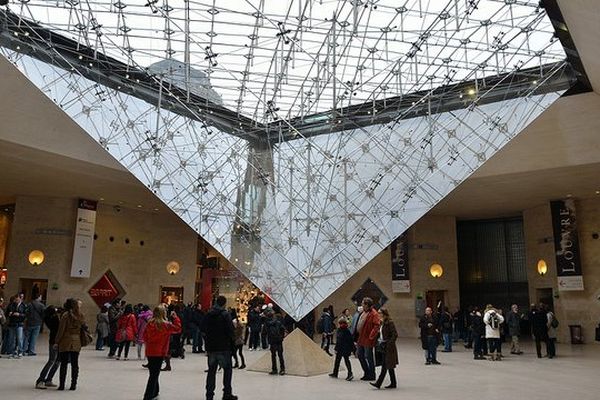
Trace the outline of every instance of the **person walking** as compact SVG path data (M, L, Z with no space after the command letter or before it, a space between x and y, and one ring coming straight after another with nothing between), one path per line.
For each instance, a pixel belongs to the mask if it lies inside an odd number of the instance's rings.
M332 316L330 313L330 308L324 308L321 316L319 322L319 329L322 335L321 347L329 356L333 356L332 355L329 350L331 343L333 335L334 330L334 326Z
M26 308L20 295L10 297L10 303L7 307L6 311L8 330L8 339L7 353L9 354L9 358L21 358L23 351L23 345L24 325L26 317Z
M548 358L551 359L556 356L556 346L557 334L558 320L553 312L547 307L547 314L546 312L547 320L547 330L548 334L547 349Z
M500 331L501 325L504 321L503 317L490 303L486 307L484 314L483 321L485 325L485 335L488 345L489 361L501 361L500 350Z
M511 338L511 354L521 355L523 353L520 348L519 339L521 332L521 321L522 317L519 313L518 304L513 304L510 311L507 316L507 323L509 335Z
M285 375L285 363L283 355L283 340L285 336L285 329L281 320L273 311L269 311L269 319L267 323L267 331L270 348L272 369L270 373L272 375ZM277 366L277 357L279 360L279 373Z
M445 306L441 314L440 319L441 330L444 343L444 350L441 352L452 352L453 336L453 318L449 311L449 308Z
M148 321L153 317L153 313L147 305L143 305L141 311L137 317L136 337L135 341L136 343L137 357L138 361L142 359L142 349L145 343L144 338L144 334L147 327Z
M380 336L378 340L377 348L382 357L382 361L380 374L376 382L372 382L369 384L379 389L380 389L387 373L390 377L390 385L384 387L392 389L397 387L397 383L394 369L398 363L398 357L396 345L395 343L398 336L397 331L387 309L382 307L378 312L382 322L380 330Z
M97 337L95 349L99 351L104 351L104 343L107 342L109 334L109 325L108 308L105 304L99 312L96 317L97 324L96 325L96 333Z
M55 341L55 345L58 350L59 354L60 367L59 372L59 386L56 390L64 390L68 365L71 364L71 381L70 390L76 390L79 373L79 355L82 347L81 340L81 331L86 327L84 315L80 312L81 301L73 298L68 298L64 306L64 313L60 316L59 326Z
M357 325L358 336L356 353L364 373L360 380L371 381L376 379L375 368L375 361L373 352L379 333L381 322L378 313L373 306L373 302L371 298L365 297L362 301L363 312L360 316Z
M155 399L159 394L159 377L163 361L167 355L169 349L170 335L181 332L181 323L179 318L174 311L171 314L172 322L167 320L166 309L162 303L155 307L143 333L143 340L145 344L145 354L147 358L149 375L143 398L145 400Z
M58 310L53 306L49 306L45 308L44 317L44 321L49 331L49 353L48 360L42 369L36 383L35 387L38 389L45 389L49 387L57 387L52 381L55 374L60 364L58 354L58 350L54 345L59 328L60 320Z
M244 325L237 319L233 319L234 329L234 337L235 335L234 343L233 356L235 360L235 365L232 367L235 368L243 369L246 367L245 363L245 359L243 354L244 336ZM237 359L239 354L239 360Z
M439 319L437 315L434 315L431 307L426 307L425 314L420 320L419 325L421 331L420 335L421 339L422 347L425 352L426 365L432 365L430 364L438 365L440 364L437 359L437 349L440 331L439 324Z
M541 348L541 344L543 341L546 345L546 350L548 354L548 324L547 313L545 310L545 305L541 302L538 307L532 306L529 315L529 319L531 323L532 327L532 332L535 340L536 352L538 358L542 358Z
M338 327L336 335L336 341L334 349L335 355L334 367L333 371L329 376L336 379L338 376L340 363L343 357L347 372L346 380L349 381L353 380L352 366L350 360L350 356L354 350L354 342L349 327L348 319L344 316L343 316L338 319Z
M26 306L26 328L24 334L24 344L23 351L24 355L32 356L36 356L35 349L38 335L39 335L44 319L44 311L46 307L42 302L42 294L37 293L35 298Z
M233 395L232 390L232 360L231 351L234 341L234 329L231 317L225 307L227 299L223 296L218 296L215 304L206 315L202 328L205 339L205 347L208 357L208 371L206 381L206 400L213 400L216 383L216 377L217 367L220 366L223 371L223 400L237 400L237 396Z
M123 349L125 349L124 360L128 360L128 355L131 342L135 339L137 332L137 327L135 315L133 313L133 306L130 304L126 304L123 315L118 319L117 333L115 338L119 345L116 360L120 360Z

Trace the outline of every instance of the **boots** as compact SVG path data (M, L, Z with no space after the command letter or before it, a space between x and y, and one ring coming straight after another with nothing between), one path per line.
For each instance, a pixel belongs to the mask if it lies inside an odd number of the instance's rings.
M69 390L73 391L76 390L78 378L78 374L79 372L78 368L72 368L71 373L71 384Z

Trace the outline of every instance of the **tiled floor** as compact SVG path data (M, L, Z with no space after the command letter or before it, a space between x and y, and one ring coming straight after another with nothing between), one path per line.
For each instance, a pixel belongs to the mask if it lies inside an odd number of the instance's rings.
M600 400L600 345L573 346L559 343L557 359L537 359L530 344L525 344L525 354L521 356L508 356L502 362L474 361L470 353L461 346L456 347L454 353L439 353L440 366L424 366L420 344L415 340L404 339L398 342L400 362L397 372L399 388L395 390L377 390L358 380L347 382L343 379L335 380L325 375L311 378L269 376L265 374L235 370L234 375L234 390L241 400L276 399L345 400L371 398L384 399L441 399L448 400L483 399L490 400L499 399L552 400L557 399ZM116 361L106 359L105 354L90 349L82 352L80 361L81 373L79 387L76 392L34 389L34 382L46 358L45 336L41 336L38 348L39 355L18 360L0 359L0 399L14 400L29 399L141 399L148 372L141 368L139 361ZM187 400L204 398L204 386L206 358L202 355L188 353L187 359L173 361L173 371L161 373L161 399ZM264 352L246 352L249 364ZM357 360L353 360L355 375L360 376L360 368Z

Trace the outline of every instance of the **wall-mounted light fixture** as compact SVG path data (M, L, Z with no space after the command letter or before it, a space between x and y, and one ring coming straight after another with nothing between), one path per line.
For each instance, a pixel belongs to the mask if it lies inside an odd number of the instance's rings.
M430 273L432 277L437 278L441 277L443 274L443 268L440 264L436 263L435 263L430 266Z
M179 263L175 261L172 261L168 263L166 267L167 271L170 275L175 275L179 272L180 268L180 267Z
M28 258L30 264L34 266L38 266L42 264L45 258L44 254L42 251L38 250L34 250L29 253Z
M539 274L539 275L543 276L547 273L548 269L547 265L545 260L541 259L540 259L537 264L537 271Z

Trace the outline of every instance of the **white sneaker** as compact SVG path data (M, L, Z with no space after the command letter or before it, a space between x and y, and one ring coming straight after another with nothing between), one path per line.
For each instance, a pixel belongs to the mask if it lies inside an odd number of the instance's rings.
M37 382L35 386L36 389L41 389L45 390L46 388L46 387L44 383L45 382Z

